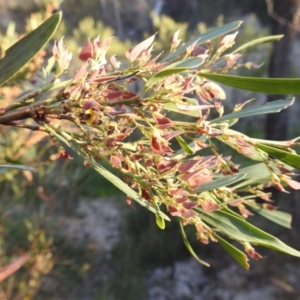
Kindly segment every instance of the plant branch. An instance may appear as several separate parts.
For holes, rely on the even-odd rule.
[[[20,123],[15,121],[12,121],[7,123],[3,123],[0,125],[11,126],[21,128],[28,129],[34,131],[43,131],[47,132],[46,131],[42,126],[29,124]]]
[[[0,109],[0,115],[3,115],[12,110],[15,109],[26,106],[33,103],[38,99],[35,98],[45,92],[50,91],[54,89],[64,88],[72,82],[72,80],[67,80],[58,83],[54,83],[48,84],[40,88],[21,97],[17,99],[12,103],[6,107]],[[48,103],[44,103],[45,100],[43,100],[43,105]],[[41,102],[39,102],[40,106]]]
[[[4,115],[0,116],[0,124],[7,125],[7,123],[14,121],[17,121],[32,118],[34,119],[35,115],[35,110],[31,107],[26,107],[26,108],[15,111]]]
[[[277,14],[274,10],[273,0],[265,0],[266,2],[267,7],[267,11],[270,17],[277,21],[279,23],[285,26],[287,26],[293,29],[298,32],[300,32],[300,30],[299,25],[295,24],[294,20],[298,20],[299,18],[300,13],[300,9],[297,9],[297,11],[295,14],[295,16],[292,22],[291,22]]]

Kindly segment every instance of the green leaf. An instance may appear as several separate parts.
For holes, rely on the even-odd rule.
[[[290,166],[297,169],[300,169],[300,156],[296,154],[291,153],[280,149],[269,146],[262,144],[257,143],[256,145],[255,143],[255,147],[261,150],[262,150],[273,157]]]
[[[35,170],[34,168],[26,166],[20,165],[14,165],[8,164],[10,165],[5,164],[1,164],[0,167],[1,168],[5,168],[16,169],[29,171],[34,172]]]
[[[269,36],[256,39],[246,43],[236,49],[232,52],[233,54],[241,51],[250,47],[251,47],[266,43],[279,41],[285,35],[272,35],[274,36]]]
[[[246,203],[252,210],[266,218],[282,226],[290,229],[291,227],[292,218],[290,214],[281,211],[273,210],[269,210],[257,205]]]
[[[157,214],[156,215],[156,223],[159,228],[163,230],[165,229],[165,223],[164,219]]]
[[[233,190],[239,189],[246,186],[251,186],[259,184],[265,184],[270,183],[271,179],[270,178],[272,177],[257,177],[252,179],[246,180],[232,187]]]
[[[194,209],[201,212],[201,219],[205,222],[209,224],[214,227],[222,233],[235,240],[243,242],[247,242],[255,244],[276,250],[291,255],[295,256],[300,257],[300,252],[292,248],[285,244],[281,241],[273,236],[263,231],[242,219],[234,216],[223,211],[217,211],[208,213],[203,210],[199,208]]]
[[[185,52],[187,48],[196,42],[198,46],[208,41],[213,39],[224,35],[238,28],[242,23],[242,21],[236,21],[231,23],[230,23],[217,28],[211,30],[205,33],[195,37],[181,46],[176,49],[176,50],[165,57],[162,61],[162,62],[166,62],[171,60],[175,58],[177,56]]]
[[[199,263],[204,265],[208,267],[210,267],[210,265],[206,262],[200,259],[194,251],[188,240],[181,220],[179,220],[180,228],[180,229],[184,243],[186,247],[189,252]]]
[[[175,137],[178,143],[179,143],[181,147],[184,151],[186,153],[190,155],[194,153],[194,152],[190,147],[184,140],[181,136],[177,136]]]
[[[5,56],[0,60],[0,85],[4,84],[7,81],[19,70],[35,56],[44,46],[50,39],[56,30],[61,19],[61,12],[59,12],[54,14],[37,28],[23,38],[17,42],[5,52]]]
[[[271,179],[271,174],[265,163],[257,163],[246,167],[244,167],[239,170],[241,173],[245,173],[247,175],[243,178],[244,180],[249,179],[254,179],[258,177],[270,177]]]
[[[239,111],[231,113],[215,119],[210,122],[213,123],[224,121],[227,120],[236,119],[258,115],[262,115],[271,113],[275,113],[279,112],[283,109],[287,108],[288,106],[292,105],[295,99],[294,97],[290,97],[285,100],[280,100],[264,103],[266,104],[251,107],[245,108]]]
[[[46,66],[42,71],[43,71],[43,77],[46,82],[48,81],[50,75],[53,68],[54,68],[55,64],[56,61],[54,56],[53,56],[49,58]]]
[[[163,218],[158,214],[156,214],[156,223],[159,228],[163,230],[165,229],[165,222]],[[157,211],[160,211],[160,208],[155,199],[153,202],[153,206],[155,207]]]
[[[225,176],[219,179],[214,180],[208,183],[202,184],[199,188],[195,189],[196,194],[197,193],[200,193],[206,191],[208,191],[224,187],[232,184],[243,179],[246,175],[247,174],[237,174],[239,175]]]
[[[244,173],[247,175],[242,179],[246,181],[244,181],[232,187],[234,189],[238,189],[249,185],[270,183],[271,179],[271,174],[265,163],[258,163],[247,167],[241,168],[239,172]]]
[[[167,103],[163,103],[164,109],[170,111],[185,115],[187,115],[193,117],[199,117],[199,111],[193,111],[195,110],[189,111],[179,110],[175,103],[173,102],[165,102]],[[185,105],[187,104],[183,102],[181,103],[177,103],[180,105]]]
[[[236,88],[250,91],[263,93],[270,94],[300,94],[300,79],[290,78],[267,78],[247,77],[243,76],[223,75],[204,72],[201,72],[200,75],[206,78],[228,86]]]
[[[241,251],[228,242],[224,239],[215,233],[213,233],[213,236],[217,239],[219,243],[227,252],[230,255],[244,268],[247,270],[249,270],[248,258],[247,258],[246,254]]]
[[[154,75],[148,80],[143,89],[143,92],[147,91],[148,89],[161,80],[167,77],[177,73],[180,73],[189,69],[193,69],[199,67],[204,61],[204,59],[200,58],[190,58],[190,59],[179,61],[167,66]]]

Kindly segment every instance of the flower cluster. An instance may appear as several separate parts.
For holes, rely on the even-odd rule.
[[[79,54],[82,64],[71,80],[63,81],[59,78],[67,71],[72,58],[62,39],[52,49],[57,65],[56,71],[48,85],[22,98],[11,106],[2,109],[2,124],[7,124],[19,116],[20,121],[29,116],[42,127],[27,127],[34,130],[42,128],[54,138],[74,149],[86,159],[85,165],[91,165],[127,194],[127,203],[134,199],[156,214],[158,224],[162,229],[167,215],[178,217],[183,225],[194,225],[197,239],[203,243],[218,241],[247,268],[247,260],[237,249],[222,238],[220,234],[240,242],[250,258],[257,259],[261,257],[251,246],[255,243],[266,246],[267,236],[257,231],[255,236],[246,236],[245,231],[254,230],[245,219],[255,211],[272,211],[276,209],[268,193],[263,189],[272,183],[278,190],[285,191],[285,185],[295,189],[300,189],[300,184],[292,179],[293,171],[285,162],[279,159],[278,151],[284,151],[285,155],[293,155],[292,147],[297,145],[296,140],[276,142],[253,139],[229,128],[240,117],[249,116],[251,112],[240,114],[249,101],[237,105],[229,116],[224,114],[223,100],[227,97],[222,88],[208,79],[208,74],[222,74],[242,66],[256,67],[250,63],[239,64],[240,53],[227,53],[233,45],[237,33],[224,36],[216,47],[208,38],[201,43],[201,38],[182,44],[177,31],[173,38],[170,55],[165,56],[161,53],[153,55],[155,34],[126,52],[127,62],[117,60],[116,56],[107,57],[110,39],[102,40],[98,37],[86,43]],[[244,156],[261,162],[247,168],[242,168],[229,156],[221,155],[216,145],[216,141],[226,144]],[[31,101],[54,88],[60,88],[55,97]],[[108,163],[120,173],[123,181],[104,169],[102,163]],[[287,100],[278,108],[282,109],[293,103]],[[60,158],[69,158],[67,151],[63,149]],[[25,106],[13,114],[8,111]],[[253,175],[258,169],[263,175]],[[282,251],[281,245],[271,245]],[[57,120],[64,121],[58,127]],[[29,110],[25,107],[32,102]],[[13,121],[13,125],[21,125]]]

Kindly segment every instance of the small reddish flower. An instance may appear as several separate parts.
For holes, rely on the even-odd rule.
[[[218,51],[218,52],[222,52],[233,46],[235,43],[235,39],[238,33],[237,31],[236,33],[227,35],[223,37],[223,38],[220,43],[220,45]]]
[[[178,169],[178,171],[182,173],[186,173],[190,171],[196,166],[200,163],[201,160],[199,159],[197,160],[191,160],[185,163],[182,163]]]
[[[160,129],[166,129],[172,126],[173,126],[173,122],[168,118],[164,116],[160,115],[156,116],[154,118],[155,122],[159,125],[157,127]]]
[[[189,200],[188,198],[184,197],[177,197],[176,199],[175,197],[175,202],[179,204]]]
[[[86,110],[91,109],[98,109],[102,106],[99,103],[94,100],[86,100],[88,101],[84,101],[82,105],[82,108]]]
[[[179,35],[180,29],[178,30],[174,33],[172,42],[171,49],[174,50],[178,47],[181,41],[179,38]]]
[[[300,188],[300,183],[294,180],[288,178],[284,180],[288,185],[289,187],[295,190],[299,190]]]
[[[193,201],[184,201],[182,204],[183,207],[187,209],[191,209],[199,205],[197,202]]]
[[[245,246],[245,250],[248,256],[253,259],[256,260],[260,260],[258,259],[264,258],[257,252],[256,252],[254,248],[248,243],[246,243]]]
[[[163,155],[166,154],[170,154],[174,151],[169,147],[168,141],[162,137],[159,131],[155,129],[154,128],[153,133],[151,140],[151,148],[154,153]]]
[[[179,216],[180,218],[181,214],[176,207],[169,205],[168,208],[168,210],[172,216]]]
[[[167,172],[171,170],[176,166],[178,162],[173,160],[169,161],[165,160],[161,161],[160,160],[157,164],[157,170],[159,174],[162,174]]]
[[[149,202],[151,203],[152,202],[150,194],[148,190],[144,189],[142,189],[141,194],[141,196]]]
[[[64,150],[60,152],[55,154],[51,155],[50,159],[52,160],[61,159],[74,159]]]
[[[79,54],[79,59],[83,61],[87,61],[89,59],[94,57],[93,45],[89,39],[86,44],[84,46]]]
[[[118,70],[120,68],[121,64],[121,62],[117,61],[116,56],[117,55],[112,55],[114,56],[111,56],[109,60],[111,65],[112,65],[114,69]]]
[[[277,207],[270,204],[263,204],[263,206],[265,209],[272,210],[276,210],[277,208]]]
[[[54,57],[58,63],[60,69],[64,70],[67,69],[72,58],[72,53],[69,52],[67,48],[63,44],[63,37],[62,37],[59,42],[54,44],[52,52]]]
[[[246,208],[243,204],[240,204],[238,207],[239,210],[241,214],[244,218],[248,218],[249,216],[254,215],[247,209]]]
[[[280,181],[276,181],[278,180],[274,181],[273,180],[273,185],[274,183],[275,188],[281,192],[286,192],[286,191],[282,185],[281,185]]]
[[[149,49],[155,38],[155,35],[153,35],[137,45],[131,49],[126,52],[126,54],[125,54],[127,59],[132,62],[136,60],[144,53]]]
[[[230,68],[234,66],[236,62],[242,55],[238,53],[234,54],[230,54],[225,56],[226,60],[226,64],[227,68]]]
[[[124,157],[116,155],[111,155],[110,159],[110,163],[112,167],[119,168],[123,167],[122,166],[122,162],[125,160]]]
[[[126,203],[130,206],[132,202],[132,198],[128,196],[126,198]]]
[[[194,57],[200,57],[204,59],[208,57],[208,50],[200,46],[195,46],[192,52],[191,51],[191,56]]]
[[[88,161],[84,161],[83,165],[86,167],[91,167],[90,163]]]
[[[216,203],[213,201],[209,199],[205,199],[207,200],[202,201],[200,204],[204,211],[209,212],[215,211],[221,209],[221,206]]]
[[[180,212],[182,217],[187,218],[191,218],[197,216],[197,213],[194,211],[190,209],[182,208],[181,207]]]

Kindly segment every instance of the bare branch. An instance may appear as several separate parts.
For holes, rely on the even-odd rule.
[[[274,10],[273,0],[265,0],[266,2],[268,14],[271,17],[279,23],[285,26],[288,26],[293,29],[299,32],[300,32],[300,27],[295,23],[299,23],[300,15],[300,9],[298,8],[296,13],[294,15],[292,22],[291,22],[277,14]]]
[[[4,281],[5,279],[14,273],[20,268],[29,260],[29,256],[28,254],[24,254],[7,265],[1,268],[0,269],[0,282]]]

